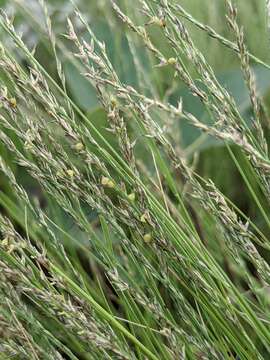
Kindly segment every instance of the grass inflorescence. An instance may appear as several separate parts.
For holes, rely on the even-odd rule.
[[[128,1],[108,1],[103,9],[107,28],[113,31],[114,44],[104,41],[104,32],[95,30],[87,16],[72,3],[68,9],[64,33],[56,34],[51,17],[51,8],[43,0],[35,1],[42,21],[37,22],[26,3],[15,0],[16,15],[13,19],[2,8],[0,25],[3,36],[0,51],[1,78],[0,97],[1,180],[0,201],[0,304],[0,358],[7,359],[188,359],[268,359],[270,352],[270,285],[269,244],[270,210],[269,105],[260,91],[262,85],[257,82],[255,64],[269,74],[269,63],[249,50],[235,4],[230,0],[224,0],[225,15],[222,20],[227,27],[228,38],[203,22],[174,0],[137,0],[135,10]],[[217,45],[220,52],[227,50],[237,63],[247,94],[246,113],[239,108],[237,99],[220,79],[194,35],[192,26]],[[205,135],[205,152],[197,144],[199,138],[186,147],[181,136],[186,134],[182,124]],[[18,31],[17,22],[31,20],[38,46],[31,48],[26,38]],[[185,97],[200,104],[201,113],[189,108],[178,92],[184,88]],[[223,175],[221,181],[210,172],[202,170],[205,163],[219,169]],[[97,108],[88,108],[88,97],[91,93]],[[121,27],[124,36],[118,40],[117,27]],[[41,54],[46,54],[51,61],[48,65]],[[226,186],[226,177],[231,179],[232,186]],[[77,76],[72,83],[71,70]],[[270,5],[266,2],[266,15]]]

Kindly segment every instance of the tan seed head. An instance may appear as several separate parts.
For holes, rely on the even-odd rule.
[[[73,178],[75,174],[73,170],[72,169],[68,169],[66,172],[69,177]]]
[[[74,146],[75,150],[79,151],[83,150],[84,146],[81,142],[79,142]]]

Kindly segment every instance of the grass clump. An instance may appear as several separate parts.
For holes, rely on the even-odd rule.
[[[230,0],[224,2],[230,40],[225,37],[184,9],[176,2],[164,0],[137,1],[138,11],[133,10],[128,2],[117,2],[112,0],[106,9],[108,27],[123,26],[125,36],[114,44],[130,55],[121,61],[106,42],[99,39],[104,33],[95,32],[83,14],[75,7],[67,19],[67,31],[58,38],[54,33],[49,10],[43,0],[38,2],[43,21],[32,25],[41,37],[40,48],[30,49],[16,27],[17,18],[13,21],[2,11],[0,25],[5,36],[1,48],[1,103],[0,120],[1,158],[0,224],[1,234],[0,257],[1,334],[0,353],[2,358],[39,359],[267,359],[270,353],[269,310],[270,269],[269,264],[269,230],[270,162],[268,150],[269,130],[268,105],[260,92],[256,77],[255,63],[267,74],[270,66],[247,49],[243,30],[238,23],[237,10]],[[218,44],[220,51],[226,49],[238,59],[248,98],[244,113],[227,85],[221,82],[191,33],[190,26],[194,26]],[[182,123],[206,135],[185,148],[181,140]],[[219,181],[203,170],[206,163],[222,170],[222,161],[229,169]],[[202,113],[188,109],[177,89],[185,90],[187,99],[197,99]],[[88,99],[81,89],[89,89],[98,101],[97,109],[87,109]],[[79,74],[80,84],[72,85],[70,72],[64,65],[68,63]],[[17,13],[30,18],[29,9],[18,4]],[[53,69],[40,58],[45,51],[54,63]],[[232,173],[236,195],[224,182]],[[200,148],[202,141],[208,150]]]

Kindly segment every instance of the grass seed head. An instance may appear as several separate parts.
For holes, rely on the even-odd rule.
[[[150,223],[150,216],[148,212],[149,211],[146,211],[141,215],[140,220],[142,223],[146,223],[146,222]]]
[[[27,141],[25,141],[24,146],[25,150],[29,150],[29,151],[33,150],[33,144],[31,142]]]
[[[16,98],[13,97],[8,100],[8,101],[10,105],[12,108],[16,108],[17,107],[17,103]]]
[[[171,59],[170,57],[167,61],[168,65],[175,65],[177,62],[176,58],[171,57]]]
[[[164,19],[159,18],[155,16],[156,17],[153,17],[151,21],[150,22],[150,23],[161,27],[165,27],[166,25],[166,23]]]
[[[117,105],[117,99],[113,96],[111,96],[110,101],[112,108],[115,108]]]
[[[134,202],[136,197],[135,193],[133,192],[129,194],[128,195],[128,199],[132,202]]]
[[[66,172],[69,177],[72,178],[73,178],[75,174],[74,170],[70,169],[69,168]]]
[[[115,187],[115,185],[114,181],[113,181],[107,177],[102,176],[101,181],[101,183],[104,187],[113,188]]]
[[[74,147],[76,151],[81,151],[85,148],[84,147],[83,143],[79,142],[74,146]]]
[[[146,233],[145,235],[144,233],[143,239],[145,243],[150,243],[152,241],[152,237],[151,233]]]

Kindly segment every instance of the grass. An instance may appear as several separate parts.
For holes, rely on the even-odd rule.
[[[16,12],[14,22],[3,10],[0,21],[3,37],[0,56],[1,72],[1,100],[0,123],[1,155],[0,227],[1,231],[0,260],[1,273],[0,358],[31,359],[268,359],[270,351],[269,312],[269,228],[270,162],[268,150],[269,130],[268,104],[266,100],[269,67],[267,55],[267,26],[263,26],[265,45],[257,52],[251,29],[243,31],[240,25],[254,9],[264,15],[264,7],[250,0],[246,6],[238,0],[239,16],[231,0],[215,6],[220,21],[210,16],[210,1],[197,7],[193,1],[180,3],[163,0],[137,1],[135,9],[129,1],[109,2],[94,9],[96,16],[102,15],[105,20],[89,19],[87,5],[82,3],[80,11],[73,5],[64,10],[68,13],[65,30],[56,8],[41,0],[36,2],[39,15],[38,22],[27,4],[14,1]],[[28,21],[37,39],[37,47],[32,50],[28,36],[20,36],[18,26]],[[220,77],[217,72],[237,65],[237,71]]]

